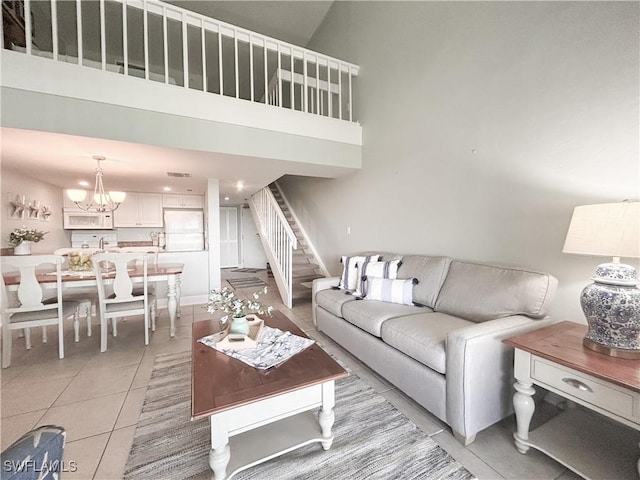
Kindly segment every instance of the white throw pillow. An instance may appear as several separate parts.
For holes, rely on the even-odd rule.
[[[352,291],[357,287],[358,271],[358,264],[371,261],[378,261],[381,256],[379,255],[370,255],[368,256],[342,256],[343,272],[338,287],[341,289]]]
[[[366,283],[368,278],[377,278],[396,279],[399,266],[402,264],[401,260],[394,260],[385,262],[367,261],[358,264],[358,272],[356,289],[353,293],[354,296],[362,297],[366,296]]]
[[[367,286],[367,293],[366,298],[369,300],[377,300],[387,302],[409,305],[413,305],[413,286],[417,279],[387,279],[371,277],[368,281]]]

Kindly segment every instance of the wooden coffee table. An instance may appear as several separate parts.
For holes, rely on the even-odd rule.
[[[334,422],[334,381],[349,374],[330,356],[315,344],[274,369],[258,370],[201,343],[196,340],[219,330],[217,319],[194,323],[192,329],[192,420],[209,416],[211,432],[211,447],[209,462],[216,480],[228,478],[245,469],[308,444],[318,442],[326,451],[333,442],[332,426]],[[276,311],[264,321],[269,326],[307,337],[304,333],[283,314]],[[318,407],[322,407],[317,420],[311,411]]]

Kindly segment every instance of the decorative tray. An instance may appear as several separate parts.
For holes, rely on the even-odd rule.
[[[254,315],[247,315],[250,330],[248,335],[229,333],[229,327],[225,328],[223,338],[215,343],[215,347],[217,350],[228,349],[238,350],[251,349],[255,349],[260,339],[264,326],[264,321]]]

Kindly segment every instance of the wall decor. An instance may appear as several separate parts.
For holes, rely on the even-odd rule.
[[[8,193],[8,200],[9,209],[8,216],[11,219],[21,219],[49,221],[52,214],[51,206],[42,204],[40,200],[29,200],[25,194]]]
[[[40,210],[40,201],[36,200],[33,200],[28,206],[27,208],[28,212],[28,216],[30,219],[34,219],[34,220],[39,218]]]
[[[51,207],[48,205],[42,205],[40,208],[39,218],[43,221],[49,221],[50,217],[52,214]]]
[[[28,206],[26,200],[26,196],[23,194],[15,194],[9,193],[9,202],[10,210],[9,215],[11,218],[15,218],[24,219],[26,215],[26,211]]]

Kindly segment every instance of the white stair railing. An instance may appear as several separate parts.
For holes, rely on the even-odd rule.
[[[2,2],[3,25],[8,35],[1,35],[2,48],[97,69],[177,86],[356,123],[353,112],[353,79],[358,75],[359,66],[306,49],[157,0],[79,0],[72,2],[57,0],[42,2],[35,0]],[[283,98],[283,82],[289,85],[288,99]],[[92,31],[93,25],[99,25],[99,32]],[[37,31],[31,27],[39,24]]]
[[[269,188],[265,187],[251,196],[250,201],[251,211],[259,231],[262,242],[284,304],[289,308],[292,308],[293,294],[293,252],[297,247],[297,241],[296,237]]]

